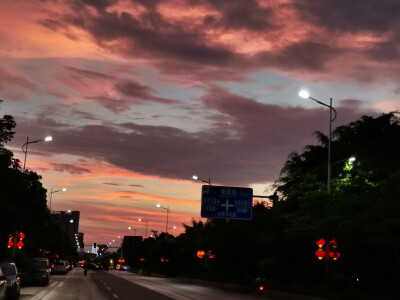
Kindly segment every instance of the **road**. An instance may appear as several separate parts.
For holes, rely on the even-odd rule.
[[[20,300],[27,300],[117,300],[129,300],[133,299],[144,300],[201,300],[205,299],[210,300],[254,300],[255,296],[227,291],[205,286],[183,283],[172,279],[142,276],[133,273],[117,271],[89,271],[87,276],[85,277],[81,268],[76,268],[65,275],[52,275],[48,286],[22,286]],[[273,299],[264,297],[265,300],[271,300]]]

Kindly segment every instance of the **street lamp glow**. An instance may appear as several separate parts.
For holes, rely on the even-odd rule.
[[[148,224],[149,220],[147,219],[143,219],[139,218],[138,221],[141,222],[145,222],[146,224],[146,237],[147,239],[147,234]]]
[[[58,190],[53,191],[53,189],[51,189],[51,192],[49,194],[50,198],[49,205],[50,211],[52,207],[51,205],[52,199],[52,195],[55,193],[59,192],[63,192],[67,191],[67,188],[63,188]],[[69,209],[68,212],[71,212]]]
[[[168,205],[168,207],[164,207],[159,204],[157,204],[157,207],[161,208],[166,210],[167,214],[166,225],[166,239],[168,239],[168,231],[169,227],[168,229],[169,216],[170,210]]]
[[[337,113],[335,109],[332,105],[332,98],[330,98],[330,103],[329,105],[318,100],[310,96],[309,92],[305,90],[301,90],[298,94],[301,98],[309,99],[314,101],[321,105],[325,106],[325,107],[329,108],[329,130],[328,151],[328,165],[327,169],[328,173],[327,184],[327,190],[328,194],[331,194],[331,152],[332,130],[332,123],[336,118],[337,117]],[[334,116],[331,114],[334,113]]]
[[[207,181],[200,178],[196,175],[194,175],[193,174],[192,179],[201,181],[202,182],[206,183],[210,185],[211,185],[211,179],[210,179]]]
[[[347,160],[351,163],[355,161],[357,159],[353,156],[351,157]]]
[[[308,99],[310,96],[309,92],[305,90],[300,90],[298,94],[301,98]]]
[[[23,171],[25,171],[26,161],[27,154],[28,150],[28,145],[31,144],[40,142],[45,141],[51,141],[52,139],[51,135],[44,138],[45,139],[30,141],[28,136],[27,138],[27,142],[22,145],[22,151],[23,151],[25,155],[24,156],[24,160]]]

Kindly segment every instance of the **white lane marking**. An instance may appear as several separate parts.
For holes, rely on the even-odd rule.
[[[118,299],[119,298],[118,295],[114,294],[112,294],[115,299]]]
[[[59,286],[63,284],[63,282],[54,282],[48,286],[47,289],[42,291],[31,299],[32,300],[40,300],[44,299],[47,295],[48,294],[50,293]],[[49,290],[50,288],[51,290]]]

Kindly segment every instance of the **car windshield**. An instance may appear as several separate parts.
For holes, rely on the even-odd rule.
[[[47,263],[46,261],[36,260],[32,260],[28,262],[28,267],[33,268],[47,268]]]
[[[15,275],[16,273],[14,266],[10,265],[1,265],[1,268],[3,272],[3,275]]]

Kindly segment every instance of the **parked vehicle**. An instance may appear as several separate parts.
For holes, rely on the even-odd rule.
[[[68,267],[65,262],[66,261],[56,261],[52,264],[51,269],[51,273],[54,274],[67,274],[69,270],[68,271]]]
[[[29,260],[22,270],[21,274],[21,278],[22,284],[39,284],[48,285],[51,271],[48,258],[34,258]]]
[[[9,299],[18,299],[20,295],[21,281],[20,276],[18,272],[17,266],[13,263],[9,262],[3,262],[5,263],[0,263],[0,269],[2,270],[3,276],[5,276],[7,281],[6,298]]]
[[[7,281],[5,276],[3,275],[2,270],[0,267],[0,299],[6,299],[6,295]]]

